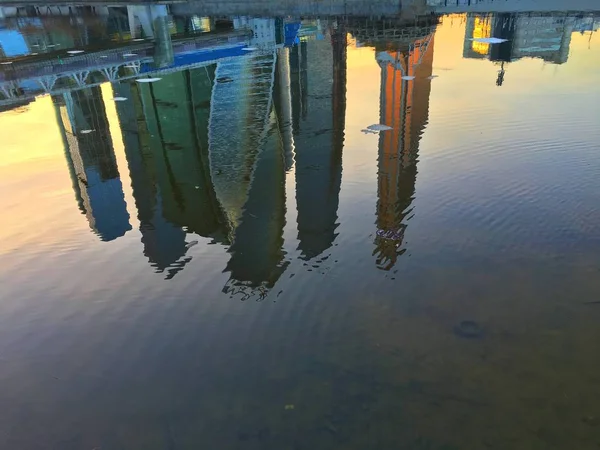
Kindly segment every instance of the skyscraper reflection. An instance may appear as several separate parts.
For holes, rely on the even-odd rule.
[[[292,99],[295,148],[296,196],[298,216],[298,248],[303,259],[309,260],[321,254],[332,245],[336,237],[337,217],[342,171],[342,154],[344,134],[346,75],[346,30],[340,25],[337,29],[333,23],[324,31],[325,39],[305,42],[295,48],[290,59],[293,77],[292,86]]]
[[[499,87],[503,84],[506,70],[505,63],[509,63],[525,57],[539,58],[549,63],[562,64],[566,62],[568,58],[572,34],[577,23],[583,23],[580,18],[567,14],[555,14],[551,15],[539,14],[511,13],[468,13],[467,18],[463,48],[463,57],[474,59],[487,59],[501,66],[496,83]],[[502,39],[505,41],[492,44],[482,40],[490,37]]]
[[[285,269],[283,245],[283,230],[285,223],[285,142],[290,136],[283,136],[279,114],[284,114],[279,106],[288,95],[283,89],[275,89],[276,80],[282,77],[281,66],[277,62],[278,51],[271,50],[245,58],[223,63],[218,66],[216,82],[213,91],[213,102],[210,115],[210,139],[211,173],[217,196],[226,216],[232,243],[229,249],[230,259],[225,269],[231,276],[223,290],[233,295],[238,293],[242,298],[259,297],[273,286]]]
[[[117,102],[116,107],[119,118],[125,153],[128,163],[132,189],[137,210],[144,255],[148,258],[150,263],[159,273],[169,269],[169,275],[174,275],[181,264],[178,263],[186,252],[185,232],[179,227],[167,221],[164,215],[161,194],[157,181],[157,171],[153,155],[150,149],[149,144],[151,137],[145,120],[139,86],[135,84],[125,83],[113,84],[115,96],[120,96],[130,99],[126,102]]]
[[[91,87],[80,90],[72,91],[52,97],[56,112],[56,117],[63,140],[69,171],[79,208],[86,216],[92,230],[104,241],[110,241],[122,236],[131,229],[115,155],[112,144],[109,127],[101,91],[99,87]]]
[[[211,66],[205,68],[181,71],[166,76],[163,82],[154,86],[123,84],[115,85],[115,94],[132,100],[117,104],[126,153],[131,173],[133,192],[137,207],[145,253],[160,272],[170,267],[169,274],[173,275],[185,265],[187,259],[182,259],[188,249],[185,240],[186,232],[193,233],[222,242],[226,241],[227,232],[210,177],[208,146],[208,124],[215,67]]]
[[[389,270],[394,266],[399,255],[404,253],[403,243],[405,231],[412,212],[412,202],[414,198],[417,169],[417,160],[419,140],[427,122],[433,60],[433,43],[434,35],[432,31],[429,35],[416,39],[393,51],[389,50],[378,52],[376,56],[381,72],[380,122],[393,128],[381,133],[379,143],[378,170],[378,198],[376,212],[377,233],[374,253],[377,265],[380,269]]]

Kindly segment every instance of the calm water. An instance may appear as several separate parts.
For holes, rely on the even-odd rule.
[[[25,450],[338,449],[570,449],[600,448],[600,67],[599,16],[592,13],[432,15],[422,19],[351,17],[294,18],[206,17],[181,12],[173,6],[64,9],[3,9],[0,34],[0,448]],[[471,39],[490,37],[508,39],[498,45]],[[391,130],[370,132],[372,124],[388,125]]]

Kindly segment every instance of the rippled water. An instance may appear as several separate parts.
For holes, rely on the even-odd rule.
[[[470,13],[429,17],[211,18],[183,13],[173,6],[49,9],[2,10],[0,25],[0,447],[8,449],[487,449],[597,449],[600,444],[600,327],[600,67],[599,16],[594,13]],[[471,40],[488,37],[508,39],[499,45]],[[373,124],[387,125],[392,130],[371,132]]]

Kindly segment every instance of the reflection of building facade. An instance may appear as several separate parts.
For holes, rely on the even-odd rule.
[[[311,259],[321,254],[332,245],[336,235],[339,192],[341,184],[342,166],[343,133],[345,116],[346,64],[346,31],[341,27],[336,29],[332,27],[325,39],[303,42],[292,49],[290,57],[292,86],[292,119],[294,132],[295,156],[297,217],[299,248],[304,259]]]
[[[57,118],[65,146],[65,150],[73,185],[80,210],[85,214],[91,227],[103,241],[110,241],[125,234],[131,228],[111,139],[108,121],[100,89],[96,87],[52,97],[57,111]]]
[[[216,194],[225,216],[231,243],[229,250],[231,256],[226,268],[230,275],[230,280],[224,288],[225,292],[247,296],[256,290],[260,292],[273,286],[285,269],[283,246],[283,230],[285,223],[285,148],[279,122],[277,105],[285,101],[285,91],[281,89],[275,90],[276,80],[282,77],[277,59],[278,52],[273,49],[267,52],[249,55],[245,58],[219,63],[217,70],[210,113],[210,170]]]
[[[417,157],[419,140],[428,120],[428,110],[433,60],[433,34],[413,41],[410,47],[402,50],[379,52],[377,57],[381,70],[380,122],[392,127],[392,130],[381,133],[379,143],[378,176],[378,199],[376,213],[377,235],[375,239],[375,253],[378,267],[385,270],[392,269],[399,255],[405,252],[402,246],[406,227],[412,211],[411,205],[414,197],[417,171]],[[402,79],[403,76],[416,77],[412,80]]]
[[[162,193],[159,187],[155,157],[150,147],[151,137],[146,123],[138,84],[121,83],[113,85],[115,95],[126,97],[129,101],[116,104],[124,146],[139,223],[144,255],[149,259],[150,263],[159,273],[168,270],[169,275],[174,275],[179,268],[186,252],[185,232],[180,228],[166,220],[163,211]]]
[[[221,211],[218,205],[210,178],[208,156],[208,126],[212,88],[214,77],[214,66],[178,72],[167,75],[161,83],[154,85],[135,85],[121,84],[115,86],[115,93],[133,100],[117,104],[139,218],[145,254],[159,271],[168,269],[171,276],[180,268],[184,266],[186,249],[185,234],[189,232],[222,241],[225,235]]]
[[[550,15],[543,15],[507,13],[491,13],[479,14],[469,13],[467,17],[463,54],[464,58],[484,58],[494,61],[509,62],[525,57],[540,58],[548,62],[561,64],[567,61],[570,43],[575,21],[574,17],[566,14]],[[506,39],[506,42],[495,44],[475,41],[473,39],[490,37]]]
[[[251,293],[257,287],[271,287],[285,269],[283,247],[283,229],[285,222],[285,165],[284,148],[273,98],[276,65],[274,54],[253,56],[169,74],[156,84],[114,84],[115,96],[127,97],[128,102],[118,102],[117,106],[140,224],[145,254],[158,271],[168,273],[167,278],[174,276],[191,258],[187,256],[186,233],[194,233],[220,243],[229,244],[230,260],[226,268],[232,275],[224,291]]]

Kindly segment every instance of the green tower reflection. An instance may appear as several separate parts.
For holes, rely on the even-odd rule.
[[[117,106],[139,219],[145,254],[159,272],[168,271],[167,279],[173,276],[191,259],[185,257],[188,246],[185,241],[186,233],[195,233],[204,237],[209,237],[218,242],[226,242],[228,233],[224,225],[224,220],[211,183],[208,156],[208,125],[210,110],[210,103],[215,67],[211,66],[167,74],[161,82],[154,85],[142,85],[125,83],[114,85],[115,95],[128,98],[127,102],[118,102]]]

